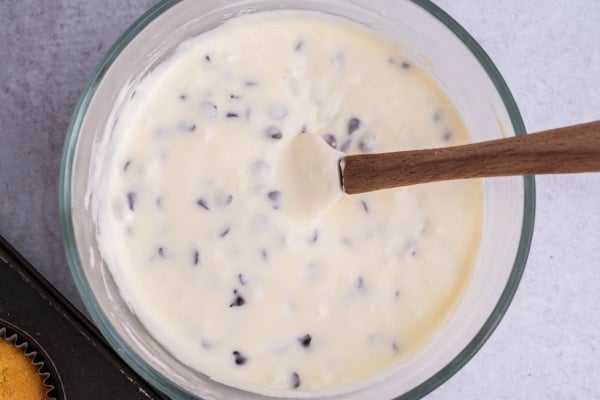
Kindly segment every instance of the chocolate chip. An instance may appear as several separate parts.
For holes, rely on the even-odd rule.
[[[226,114],[226,118],[239,118],[239,114],[234,112],[229,112]]]
[[[266,129],[266,135],[272,139],[277,140],[278,140],[282,139],[283,135],[280,129],[274,126],[272,126]]]
[[[198,250],[194,250],[193,255],[192,262],[193,260],[193,265],[198,265],[200,262],[200,254]]]
[[[316,243],[319,237],[319,230],[317,229],[316,228],[313,232],[313,234],[310,240],[311,243]]]
[[[271,191],[267,193],[267,196],[270,201],[273,208],[273,209],[277,210],[281,207],[282,197],[282,193],[279,191]]]
[[[336,137],[332,134],[329,133],[322,136],[322,137],[325,141],[328,144],[334,149],[338,148],[337,147],[337,142]]]
[[[345,152],[349,149],[352,143],[352,140],[350,139],[348,139],[342,143],[339,149],[341,150],[339,151]]]
[[[206,210],[210,210],[210,208],[206,200],[201,198],[199,198],[198,200],[197,198],[196,204],[201,207],[205,209]]]
[[[234,293],[234,298],[233,302],[229,305],[230,308],[235,307],[239,307],[244,305],[245,304],[245,300],[244,299],[239,293],[236,289],[232,292]]]
[[[206,62],[210,63],[211,62],[211,58],[207,53],[204,58],[205,58]]]
[[[227,227],[223,229],[219,234],[220,237],[223,238],[225,237],[230,233],[231,227]]]
[[[230,99],[235,100],[240,100],[241,98],[241,96],[236,94],[230,94]]]
[[[359,142],[358,146],[360,151],[364,153],[373,151],[375,147],[376,143],[376,139],[375,135],[367,133],[363,136]]]
[[[299,133],[300,134],[306,133],[307,132],[307,128],[306,125],[303,125],[300,130]]]
[[[212,343],[204,339],[201,339],[201,347],[204,349],[210,349],[214,347]]]
[[[399,346],[396,341],[393,341],[391,346],[394,353],[398,353],[400,349]]]
[[[244,83],[245,86],[249,87],[253,87],[257,85],[258,85],[258,81],[252,80],[246,80]]]
[[[269,258],[267,250],[263,248],[262,250],[261,248],[261,257],[265,262],[269,260]]]
[[[297,339],[299,343],[300,343],[302,347],[306,348],[310,347],[312,339],[311,335],[309,334],[307,334]]]
[[[453,136],[453,135],[451,131],[445,131],[441,136],[442,141],[447,142],[451,140]]]
[[[295,46],[295,50],[296,52],[300,52],[303,51],[304,47],[304,43],[305,44],[303,40],[299,40],[296,44]]]
[[[369,208],[367,203],[365,202],[367,201],[361,200],[360,203],[364,211],[364,212],[368,214],[369,212]]]
[[[238,273],[238,280],[241,285],[245,286],[247,283],[247,281],[244,275],[240,273],[239,275]]]
[[[128,206],[131,211],[135,211],[135,207],[137,200],[137,194],[134,192],[128,192],[126,196],[127,198]]]
[[[300,377],[298,373],[297,372],[293,372],[291,376],[291,387],[294,389],[296,389],[300,387],[301,383]]]
[[[178,129],[183,132],[190,133],[194,132],[195,131],[197,127],[196,124],[187,122],[183,122],[179,124]]]
[[[162,258],[166,258],[168,254],[167,250],[166,248],[161,246],[157,250],[158,255]]]
[[[355,117],[353,117],[348,120],[347,127],[347,131],[348,135],[352,135],[354,132],[360,128],[362,124],[361,120]]]
[[[232,354],[234,356],[234,360],[235,364],[240,366],[246,364],[246,363],[248,360],[242,353],[236,350],[237,351],[233,351]]]
[[[407,70],[411,68],[411,64],[410,63],[405,61],[401,62],[398,61],[392,57],[388,58],[388,64],[396,65],[402,68],[403,69]]]
[[[357,281],[357,285],[356,286],[360,291],[364,291],[365,289],[365,285],[364,278],[361,276],[360,276]]]
[[[200,113],[206,118],[211,119],[215,119],[217,115],[217,111],[218,109],[217,105],[207,101],[200,103]]]
[[[187,100],[188,96],[187,94],[180,94],[179,97],[179,99],[183,101]]]
[[[441,112],[439,111],[435,111],[432,118],[434,122],[436,122],[440,121],[441,117]]]
[[[126,172],[129,168],[131,164],[131,162],[133,161],[129,160],[125,162],[123,166],[123,171]]]
[[[228,194],[227,196],[226,194],[224,201],[225,205],[230,205],[233,201],[233,196],[232,194]]]
[[[158,209],[162,209],[163,205],[163,200],[162,196],[158,196],[160,197],[157,197],[155,202]]]

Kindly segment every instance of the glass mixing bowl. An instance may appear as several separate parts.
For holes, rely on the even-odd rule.
[[[95,237],[96,229],[90,215],[88,183],[92,169],[93,144],[112,134],[111,128],[118,118],[119,105],[131,94],[136,83],[173,51],[183,40],[211,29],[237,15],[275,9],[297,9],[321,11],[351,19],[395,40],[412,60],[428,71],[444,89],[455,104],[474,140],[479,141],[524,134],[525,130],[517,107],[503,79],[485,52],[463,28],[443,11],[427,0],[228,0],[164,0],[150,10],[131,26],[112,47],[93,75],[77,106],[67,135],[60,175],[60,218],[68,263],[84,302],[95,323],[120,356],[144,378],[174,399],[265,399],[278,397],[248,393],[214,382],[204,375],[185,366],[167,352],[150,334],[123,300],[109,270],[101,259]],[[533,231],[535,194],[533,176],[484,179],[484,218],[481,244],[470,284],[454,313],[424,348],[411,359],[366,383],[337,392],[321,393],[313,397],[321,399],[404,399],[424,396],[457,372],[480,348],[500,321],[515,292],[524,269]]]

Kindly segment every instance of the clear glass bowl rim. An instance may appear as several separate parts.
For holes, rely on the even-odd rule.
[[[83,266],[77,250],[71,211],[71,184],[74,156],[83,119],[99,84],[114,61],[137,34],[164,12],[182,0],[162,0],[137,19],[115,42],[101,61],[88,82],[76,106],[67,131],[62,157],[59,175],[59,216],[63,241],[68,265],[78,290],[88,311],[96,325],[113,348],[118,350],[119,355],[141,376],[166,394],[176,399],[182,398],[191,399],[198,398],[178,387],[149,366],[114,332],[108,319],[97,303],[83,270]],[[451,361],[432,376],[409,391],[392,400],[404,400],[424,397],[445,382],[463,367],[478,351],[492,334],[507,310],[515,294],[524,271],[532,240],[535,216],[535,180],[533,176],[525,176],[523,180],[524,188],[524,206],[521,233],[517,252],[509,278],[496,306],[479,331],[461,352]],[[516,135],[525,135],[526,131],[521,115],[514,99],[502,76],[488,55],[468,32],[456,21],[444,11],[429,0],[409,0],[422,8],[451,30],[473,54],[487,73],[501,98],[508,113]]]

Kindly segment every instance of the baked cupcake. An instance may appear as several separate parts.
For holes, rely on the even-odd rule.
[[[0,399],[5,400],[47,400],[51,398],[47,395],[51,387],[46,386],[44,382],[47,377],[40,373],[41,363],[34,362],[35,352],[29,353],[26,352],[27,346],[26,342],[17,346],[16,335],[7,338],[0,334]]]

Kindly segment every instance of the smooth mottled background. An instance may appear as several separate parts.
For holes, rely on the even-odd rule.
[[[157,2],[150,0],[0,0],[0,233],[10,241],[54,284],[78,306],[82,305],[65,264],[57,217],[57,177],[64,136],[73,107],[94,67],[118,35],[144,11]],[[464,369],[431,395],[428,399],[599,399],[600,392],[600,174],[574,176],[551,176],[538,178],[538,209],[533,247],[527,269],[515,301],[499,328],[486,345]],[[600,0],[436,0],[438,4],[465,26],[489,53],[506,79],[520,107],[527,127],[532,131],[600,118]]]

